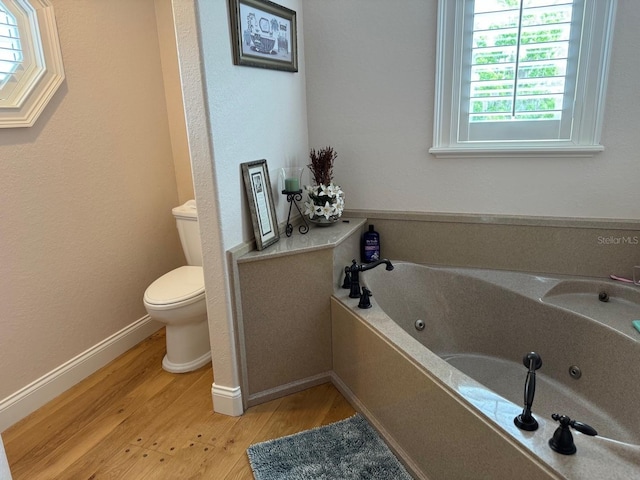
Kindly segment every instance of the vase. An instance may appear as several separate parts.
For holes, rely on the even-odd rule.
[[[309,218],[309,221],[315,225],[323,227],[330,226],[339,221],[340,216],[332,216],[328,218],[324,216],[318,216],[314,215],[314,216]]]
[[[309,199],[305,203],[305,216],[307,216],[310,222],[320,226],[329,226],[334,224],[341,218],[344,207],[344,193],[339,186],[330,183],[328,186],[322,185],[306,186],[305,189]]]

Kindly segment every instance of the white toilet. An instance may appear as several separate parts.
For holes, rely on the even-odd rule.
[[[196,204],[193,199],[177,207],[172,210],[188,265],[180,267],[165,274],[153,282],[146,290],[144,296],[144,304],[149,316],[153,319],[166,324],[166,342],[167,352],[163,359],[162,365],[165,370],[172,373],[182,373],[198,369],[211,361],[202,261],[202,252],[198,226]]]

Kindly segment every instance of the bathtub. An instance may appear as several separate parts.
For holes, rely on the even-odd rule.
[[[387,272],[383,266],[360,274],[361,283],[373,292],[371,309],[358,309],[358,299],[349,299],[347,290],[336,289],[332,302],[334,382],[370,419],[417,477],[433,479],[470,478],[558,478],[585,479],[640,478],[640,334],[631,326],[631,320],[640,319],[640,288],[611,281],[525,274],[516,272],[432,267],[394,261],[395,269]],[[534,432],[519,430],[512,420],[522,412],[527,369],[523,364],[523,356],[533,350],[542,356],[542,366],[536,373],[536,392],[532,412],[540,427]],[[554,412],[593,426],[598,432],[596,438],[572,431],[578,453],[571,456],[557,454],[547,444],[559,424],[550,418]]]

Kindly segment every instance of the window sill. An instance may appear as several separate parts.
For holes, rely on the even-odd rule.
[[[480,146],[464,147],[431,147],[428,152],[438,158],[501,158],[524,157],[549,158],[566,157],[592,157],[604,150],[604,146],[600,145],[573,146],[528,146],[484,147]]]

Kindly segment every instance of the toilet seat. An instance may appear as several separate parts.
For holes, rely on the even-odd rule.
[[[146,290],[144,296],[144,303],[156,309],[162,309],[175,308],[197,302],[203,299],[205,294],[203,270],[201,266],[182,266],[165,274],[153,282]]]

